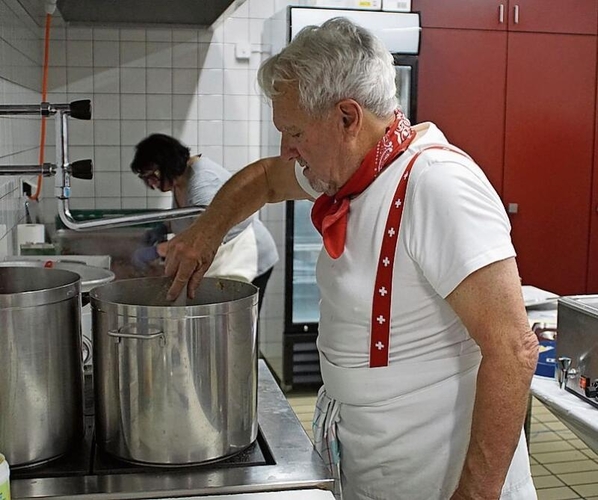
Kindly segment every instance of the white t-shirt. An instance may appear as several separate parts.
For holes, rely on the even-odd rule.
[[[469,274],[489,264],[515,255],[510,236],[510,223],[499,197],[479,167],[466,156],[442,150],[430,150],[421,155],[413,168],[407,191],[394,268],[390,349],[390,364],[401,360],[422,361],[452,357],[478,349],[459,319],[444,299]],[[318,347],[331,363],[345,367],[363,367],[369,364],[369,332],[374,282],[383,233],[393,195],[408,162],[417,151],[434,144],[448,145],[447,139],[434,124],[416,125],[420,135],[394,165],[389,166],[364,192],[351,200],[345,251],[338,259],[332,259],[323,248],[318,260],[316,273],[321,295]],[[299,174],[298,180],[305,187],[305,177]]]

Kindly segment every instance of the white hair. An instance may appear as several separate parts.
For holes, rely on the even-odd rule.
[[[395,72],[392,56],[379,39],[367,30],[342,17],[337,17],[327,21],[320,26],[308,26],[301,30],[287,47],[264,62],[258,72],[258,83],[267,97],[271,99],[280,94],[281,84],[295,84],[299,94],[299,106],[310,115],[316,117],[322,116],[342,99],[352,99],[381,119],[389,116],[399,107],[396,95]]]

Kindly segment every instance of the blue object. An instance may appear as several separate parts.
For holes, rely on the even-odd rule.
[[[541,340],[539,343],[539,354],[535,374],[541,376],[552,378],[555,378],[556,360],[556,341],[552,340]]]
[[[150,229],[146,230],[143,236],[143,243],[147,246],[156,245],[156,244],[167,240],[168,229],[166,225],[162,223],[160,223]]]
[[[156,246],[144,246],[139,248],[134,252],[131,260],[135,267],[141,270],[145,270],[147,268],[148,264],[159,258],[159,255]]]

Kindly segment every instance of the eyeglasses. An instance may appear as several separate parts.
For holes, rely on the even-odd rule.
[[[156,170],[141,173],[137,174],[140,179],[149,186],[152,187],[157,183],[159,183],[161,179],[160,170],[158,169],[154,169]]]

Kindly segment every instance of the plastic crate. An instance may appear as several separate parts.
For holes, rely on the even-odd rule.
[[[539,357],[536,369],[535,374],[546,377],[554,378],[556,366],[556,341],[542,340],[541,339],[539,349]]]

